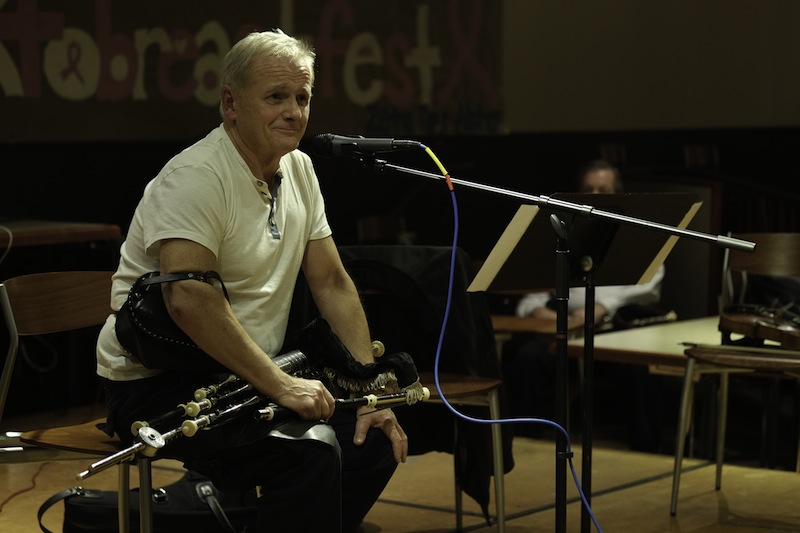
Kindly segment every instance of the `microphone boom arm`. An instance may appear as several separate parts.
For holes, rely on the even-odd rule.
[[[448,179],[454,184],[522,200],[526,203],[536,205],[542,208],[554,208],[588,218],[602,219],[629,225],[645,227],[675,235],[706,242],[722,247],[749,252],[753,252],[755,248],[755,243],[722,235],[714,235],[623,215],[598,209],[592,206],[565,201],[542,195],[533,195],[480,183],[472,182],[452,177]],[[361,161],[367,165],[368,161],[379,173],[387,170],[436,180],[445,181],[445,177],[440,174],[432,173],[391,164],[386,161],[372,158],[365,158]]]

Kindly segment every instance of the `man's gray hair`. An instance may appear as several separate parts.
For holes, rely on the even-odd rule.
[[[313,87],[314,73],[315,52],[312,46],[307,42],[288,35],[278,28],[271,30],[251,33],[239,41],[229,50],[224,59],[221,71],[221,84],[227,84],[235,88],[245,87],[249,81],[251,63],[254,57],[265,55],[285,59],[289,59],[308,66],[311,74],[311,83]]]

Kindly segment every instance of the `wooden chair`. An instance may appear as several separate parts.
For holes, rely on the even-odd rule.
[[[451,247],[395,245],[369,245],[340,247],[343,262],[360,291],[372,334],[392,351],[407,351],[415,357],[422,384],[430,389],[432,403],[442,403],[434,382],[432,361],[444,314],[452,253]],[[490,419],[500,419],[502,385],[490,312],[483,296],[467,294],[466,287],[474,275],[474,264],[464,250],[457,250],[455,258],[452,311],[442,349],[443,357],[451,366],[443,366],[439,378],[442,394],[450,404],[486,408]],[[510,433],[496,422],[489,430],[492,475],[487,477],[487,484],[493,477],[497,528],[499,532],[505,531],[504,493],[505,459],[510,456]],[[462,528],[462,494],[471,492],[458,484],[459,475],[468,477],[467,468],[458,465],[469,461],[464,459],[465,431],[471,431],[475,424],[446,413],[441,423],[454,423],[453,456],[456,473],[455,504],[457,530]],[[422,450],[429,446],[430,436],[424,434],[410,435]],[[414,418],[439,421],[433,405],[428,413],[414,413]],[[479,454],[474,448],[465,452],[474,461],[483,460],[483,449]],[[470,444],[483,447],[483,441],[470,440]],[[407,414],[398,411],[399,419]],[[497,372],[490,371],[496,364]],[[458,452],[460,461],[455,460]]]
[[[0,381],[0,417],[9,391],[16,358],[22,337],[72,331],[102,325],[110,313],[112,271],[67,271],[30,274],[11,278],[0,284],[0,310],[3,316],[3,325],[8,333],[9,345]],[[0,460],[5,463],[75,459],[110,456],[121,449],[120,441],[107,435],[96,426],[103,418],[86,423],[68,426],[37,429],[7,436],[4,441],[17,438],[21,445],[3,449]],[[152,490],[150,458],[138,458],[140,493],[140,532],[152,531],[152,511],[150,494]],[[130,532],[129,497],[130,461],[118,463],[119,527],[122,532]]]
[[[446,400],[453,405],[467,405],[487,407],[491,421],[501,419],[499,392],[502,380],[494,378],[448,373],[439,373],[439,385]],[[504,469],[502,431],[499,423],[494,423],[491,430],[492,434],[492,455],[494,472],[495,508],[498,532],[505,532]],[[436,385],[436,381],[433,372],[419,372],[420,383],[429,388],[431,395],[429,401],[443,402]],[[461,531],[463,527],[463,516],[462,491],[456,475],[455,496],[456,530]]]
[[[723,289],[720,298],[720,320],[721,344],[712,346],[702,345],[689,348],[684,352],[687,356],[678,422],[670,514],[676,515],[681,470],[686,438],[691,422],[693,393],[696,380],[702,375],[713,374],[718,376],[716,435],[716,490],[720,489],[724,454],[729,382],[730,373],[745,373],[773,378],[796,379],[800,374],[800,325],[781,316],[780,310],[772,310],[760,305],[746,305],[749,274],[752,281],[753,275],[796,278],[800,277],[800,233],[744,233],[732,236],[757,244],[753,252],[726,250],[723,265]],[[798,472],[800,472],[800,444],[797,459]]]

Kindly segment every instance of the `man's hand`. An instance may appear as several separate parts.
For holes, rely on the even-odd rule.
[[[378,409],[364,406],[359,408],[356,413],[357,414],[353,443],[358,446],[362,444],[365,440],[368,429],[372,427],[381,429],[390,441],[392,445],[393,453],[396,462],[401,463],[405,463],[408,455],[408,440],[407,436],[397,420],[392,410],[388,408]]]
[[[285,373],[283,378],[286,382],[283,393],[272,398],[276,403],[293,411],[302,418],[308,420],[321,420],[328,421],[335,409],[335,399],[321,381],[295,377]]]

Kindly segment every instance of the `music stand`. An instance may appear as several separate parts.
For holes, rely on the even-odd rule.
[[[556,421],[568,432],[567,323],[569,287],[586,284],[586,322],[584,326],[583,436],[582,483],[587,504],[591,498],[593,379],[594,290],[595,285],[629,285],[647,282],[651,279],[677,242],[677,235],[648,229],[647,224],[637,225],[620,224],[612,218],[604,219],[576,216],[575,210],[561,209],[556,204],[522,205],[496,244],[467,290],[472,291],[503,291],[526,292],[554,288],[556,292],[557,318],[556,345]],[[585,194],[558,193],[552,198],[578,205],[590,205],[623,218],[632,217],[685,229],[701,206],[693,193]],[[566,517],[566,468],[569,455],[563,435],[556,433],[556,531],[565,531]],[[589,529],[588,508],[582,506],[582,532]]]

